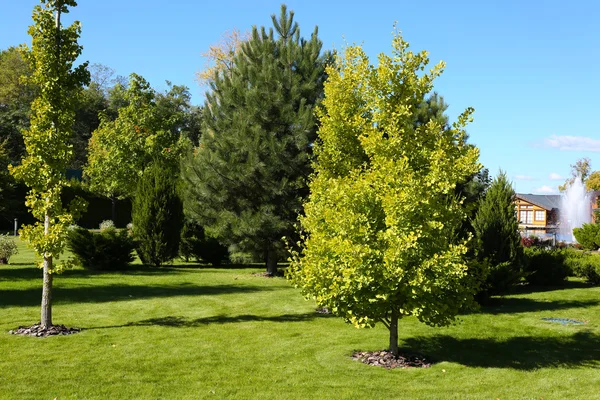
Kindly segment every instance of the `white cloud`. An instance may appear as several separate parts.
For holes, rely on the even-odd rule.
[[[561,136],[557,135],[553,135],[543,140],[543,144],[547,147],[558,149],[562,151],[581,151],[600,152],[600,140],[582,136],[571,136],[565,135]]]
[[[534,178],[530,176],[524,175],[516,175],[515,178],[515,180],[522,181],[530,181],[534,180]]]
[[[556,188],[545,185],[534,189],[534,193],[538,193],[547,194],[556,193],[557,191],[557,189]]]
[[[560,175],[556,173],[552,172],[551,174],[550,172],[549,179],[552,180],[561,180],[565,179]]]

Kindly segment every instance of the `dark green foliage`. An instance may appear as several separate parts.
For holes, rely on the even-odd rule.
[[[61,197],[64,203],[68,203],[77,197],[84,199],[88,205],[86,211],[82,213],[76,221],[78,226],[90,229],[97,229],[100,223],[105,220],[112,220],[117,228],[124,228],[131,220],[131,211],[132,205],[130,199],[115,200],[117,204],[114,217],[112,214],[112,204],[111,200],[90,191],[86,185],[72,180],[69,187],[65,188]]]
[[[494,180],[480,203],[473,225],[476,240],[477,258],[481,261],[486,261],[489,267],[489,273],[483,288],[488,294],[498,294],[506,292],[521,279],[524,258],[520,235],[518,231],[518,223],[514,208],[514,199],[515,193],[504,172],[500,173]]]
[[[93,233],[83,228],[76,228],[69,233],[68,240],[68,246],[79,264],[85,268],[104,271],[111,270],[118,270],[126,268],[134,259],[133,253],[135,245],[132,239],[128,234],[126,230],[119,231],[114,228],[109,228],[104,230],[99,233]]]
[[[203,228],[198,224],[191,221],[186,221],[181,232],[180,254],[187,262],[191,258],[211,264],[218,267],[223,261],[227,260],[228,254],[228,250],[226,246],[220,244],[218,240],[206,236]]]
[[[307,179],[312,170],[310,163],[313,143],[316,137],[316,123],[313,107],[322,99],[326,65],[329,55],[321,55],[322,42],[318,39],[316,29],[308,40],[301,38],[298,24],[293,21],[293,14],[282,5],[280,18],[272,17],[274,29],[254,28],[250,39],[242,45],[230,73],[216,75],[207,98],[203,113],[203,133],[197,150],[184,161],[183,174],[186,182],[185,205],[187,216],[201,223],[209,234],[228,246],[235,245],[242,250],[266,255],[268,272],[275,273],[278,252],[283,247],[282,236],[295,236],[294,224],[301,209],[302,199],[308,194]]]
[[[584,249],[591,250],[597,250],[600,246],[600,224],[587,223],[582,225],[582,227],[573,229],[573,234],[578,243],[582,245]]]
[[[158,267],[178,256],[180,235],[183,223],[183,214],[182,203],[177,193],[175,173],[172,169],[158,163],[154,163],[146,169],[138,184],[132,208],[133,230],[135,239],[137,243],[137,252],[143,263]]]
[[[88,142],[91,137],[93,131],[97,129],[100,123],[100,114],[106,110],[108,103],[101,88],[96,82],[93,82],[83,90],[81,99],[76,109],[75,122],[73,129],[73,134],[72,141],[74,153],[74,157],[71,163],[71,168],[80,169],[85,165],[87,158],[87,152]]]
[[[566,262],[576,276],[583,278],[588,282],[592,284],[600,284],[600,254],[587,252],[571,249],[566,249]]]
[[[524,249],[524,253],[526,257],[526,263],[525,274],[527,282],[532,285],[539,286],[552,286],[564,284],[568,276],[572,273],[571,269],[566,262],[566,255],[565,250],[549,248],[551,249],[533,246]]]

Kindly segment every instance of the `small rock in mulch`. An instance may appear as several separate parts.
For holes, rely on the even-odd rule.
[[[391,352],[383,350],[385,351],[363,352],[355,352],[352,357],[353,359],[369,365],[382,367],[387,369],[400,368],[429,368],[433,363],[420,356],[404,355],[400,354],[397,358]]]
[[[331,311],[326,307],[319,307],[318,309],[317,307],[315,311],[320,314],[331,314]]]
[[[38,337],[44,337],[56,335],[69,335],[81,332],[81,328],[69,328],[62,325],[54,325],[47,328],[43,328],[40,324],[36,324],[28,327],[22,326],[14,330],[9,331],[10,334]]]

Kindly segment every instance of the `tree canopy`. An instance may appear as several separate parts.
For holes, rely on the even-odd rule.
[[[454,194],[457,185],[479,171],[478,149],[466,143],[466,127],[474,110],[469,108],[449,127],[444,118],[429,118],[421,124],[416,122],[426,95],[432,91],[434,79],[442,73],[444,62],[439,63],[428,73],[421,74],[429,60],[426,52],[413,53],[398,33],[393,40],[393,56],[379,55],[379,66],[373,66],[360,46],[348,47],[335,65],[328,68],[323,105],[317,112],[321,124],[315,144],[315,172],[310,181],[310,194],[300,221],[305,238],[302,250],[293,257],[289,277],[306,295],[358,327],[372,326],[381,321],[390,331],[390,348],[395,355],[398,351],[398,319],[412,314],[424,323],[437,326],[449,324],[461,308],[469,303],[473,290],[466,282],[467,267],[463,259],[467,249],[465,240],[457,239],[456,232],[466,215],[459,197]]]
[[[203,112],[203,135],[195,151],[184,163],[183,175],[186,181],[185,209],[188,216],[202,224],[208,235],[240,249],[265,256],[270,274],[276,272],[278,255],[283,249],[282,236],[294,234],[293,226],[300,211],[302,198],[307,194],[307,179],[310,173],[310,159],[317,126],[314,116],[314,107],[322,97],[322,87],[328,55],[321,52],[322,42],[318,39],[316,27],[309,39],[303,39],[293,14],[282,5],[280,17],[272,16],[273,28],[253,28],[251,36],[236,54],[229,74],[214,74]]]
[[[59,257],[65,245],[68,226],[74,223],[73,214],[81,208],[81,203],[76,201],[67,208],[63,207],[61,197],[62,189],[68,185],[65,173],[73,154],[70,142],[75,115],[75,108],[83,86],[89,82],[89,74],[86,69],[87,63],[74,67],[74,63],[83,49],[77,42],[81,31],[79,21],[63,29],[61,22],[61,14],[68,13],[69,8],[78,5],[74,0],[41,0],[45,7],[35,6],[33,13],[33,23],[28,32],[32,38],[31,50],[23,46],[20,53],[31,69],[31,74],[25,81],[39,90],[31,106],[31,123],[29,129],[22,131],[26,152],[21,164],[10,168],[12,174],[31,188],[25,202],[38,222],[21,228],[21,235],[43,259],[42,263],[44,280],[43,285],[41,325],[46,328],[52,325],[51,300],[53,273],[60,271],[60,265],[53,264],[53,258]]]
[[[173,165],[178,163],[182,145],[180,141],[181,133],[182,107],[189,105],[189,94],[184,87],[174,86],[173,91],[163,96],[158,96],[145,79],[136,74],[131,74],[127,88],[117,84],[114,90],[117,94],[116,98],[123,103],[118,109],[116,118],[112,118],[108,113],[101,114],[99,128],[92,133],[89,143],[88,163],[85,167],[84,174],[92,191],[110,198],[122,198],[131,197],[135,191],[137,183],[146,167],[155,160]]]

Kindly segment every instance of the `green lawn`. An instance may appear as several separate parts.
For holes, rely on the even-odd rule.
[[[32,253],[21,246],[21,253],[11,260],[12,265],[0,267],[0,399],[195,399],[199,398],[346,399],[600,399],[600,290],[574,280],[563,290],[527,291],[501,299],[478,314],[464,315],[456,325],[448,328],[430,328],[410,318],[400,322],[400,337],[405,350],[422,354],[439,363],[427,369],[387,370],[362,364],[349,358],[354,350],[378,350],[387,347],[388,334],[384,327],[359,331],[336,317],[319,315],[285,279],[251,276],[262,269],[216,269],[175,267],[153,270],[138,267],[123,273],[91,274],[83,270],[70,270],[55,279],[54,322],[85,329],[74,336],[42,338],[23,337],[6,334],[9,329],[38,322],[42,272],[34,268]],[[569,318],[588,321],[583,326],[565,326],[541,321],[543,317]]]

